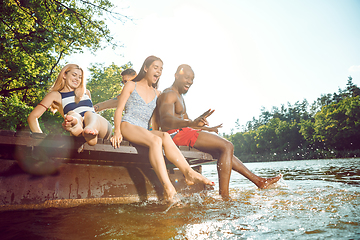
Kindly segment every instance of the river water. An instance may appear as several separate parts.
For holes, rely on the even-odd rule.
[[[269,189],[259,190],[250,182],[242,176],[233,172],[231,179],[231,195],[234,201],[230,202],[223,202],[219,196],[217,188],[208,192],[206,196],[197,194],[191,196],[181,197],[181,202],[175,206],[163,205],[154,201],[124,205],[91,205],[71,208],[22,211],[0,212],[0,239],[136,239],[287,239],[360,239],[360,159],[351,159],[313,160],[259,163],[246,163],[247,167],[256,174],[264,177],[276,175],[282,173],[283,177],[278,184]],[[211,180],[218,184],[216,165],[203,165],[203,174]]]

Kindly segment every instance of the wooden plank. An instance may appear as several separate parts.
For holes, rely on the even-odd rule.
[[[59,158],[66,160],[72,159],[73,163],[78,158],[79,163],[86,159],[89,160],[96,160],[107,161],[112,163],[121,162],[125,164],[132,164],[145,163],[149,162],[141,160],[148,157],[148,149],[142,146],[131,144],[127,141],[123,141],[120,148],[113,148],[108,140],[99,139],[97,144],[94,146],[89,146],[82,137],[73,137],[62,135],[31,134],[28,132],[22,132],[0,131],[0,148],[3,147],[3,151],[0,150],[0,158],[5,158],[1,156],[1,154],[7,153],[7,158],[17,160],[21,159],[30,154],[36,157],[36,155],[47,155],[48,157]],[[195,149],[187,147],[179,147],[183,154],[190,164],[197,164],[201,162],[209,162],[214,161],[213,157],[210,154],[201,152]]]

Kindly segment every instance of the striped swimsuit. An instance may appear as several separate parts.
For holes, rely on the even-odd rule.
[[[69,111],[73,111],[79,114],[83,117],[84,117],[85,113],[86,112],[90,111],[94,113],[95,113],[95,111],[93,107],[93,104],[89,96],[85,93],[84,95],[79,102],[80,103],[75,103],[75,95],[74,91],[70,91],[72,92],[60,92],[62,99],[62,103],[64,114],[65,116]],[[112,132],[112,127],[110,123],[108,121],[107,131],[103,139],[109,139]]]
[[[135,83],[135,88],[131,94],[130,95],[125,105],[125,112],[122,118],[122,121],[128,122],[134,125],[136,125],[142,127],[146,129],[149,129],[150,121],[151,118],[154,110],[156,106],[157,95],[155,90],[154,88],[155,96],[155,97],[151,102],[147,103],[143,100],[141,96],[137,93],[136,88],[136,81]]]
[[[74,91],[70,91],[72,92],[60,92],[62,99],[62,103],[64,114],[65,116],[69,111],[73,111],[79,114],[83,117],[84,117],[85,112],[90,111],[95,113],[92,102],[88,95],[85,93],[84,95],[81,99],[79,103],[75,103],[75,95]]]

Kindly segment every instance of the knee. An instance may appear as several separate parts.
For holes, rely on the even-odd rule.
[[[234,152],[234,148],[233,144],[229,141],[225,139],[223,139],[222,144],[220,146],[222,152],[229,152],[233,153]]]
[[[161,137],[154,135],[153,135],[151,139],[151,146],[153,147],[157,147],[162,146],[162,142],[163,142]]]
[[[166,133],[168,132],[163,132],[162,135],[163,146],[165,147],[166,146],[170,146],[174,145],[175,147],[175,145],[172,138],[171,138],[170,134]]]
[[[160,136],[163,142],[169,141],[173,141],[172,140],[170,136],[167,132],[162,132]]]
[[[87,111],[86,113],[85,111],[84,117],[90,117],[94,115],[96,113],[90,112],[92,111]],[[81,115],[79,114],[78,114],[79,116]]]

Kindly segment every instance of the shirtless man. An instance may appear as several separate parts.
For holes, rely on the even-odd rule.
[[[116,108],[118,103],[118,98],[120,95],[120,94],[113,98],[106,101],[95,104],[94,107],[95,112],[99,112],[107,109]],[[121,73],[122,79],[122,83],[124,84],[127,82],[132,80],[137,76],[136,71],[131,68],[128,68]]]
[[[167,131],[172,137],[176,145],[181,146],[188,146],[193,147],[201,151],[212,154],[218,158],[217,166],[219,181],[219,193],[224,200],[230,200],[229,191],[229,185],[231,170],[234,170],[247,178],[251,181],[258,187],[262,189],[268,188],[272,184],[278,181],[282,175],[270,178],[263,178],[256,175],[249,170],[245,166],[233,153],[234,152],[232,143],[225,139],[217,135],[209,132],[218,132],[218,128],[222,126],[208,127],[208,123],[206,118],[212,114],[214,110],[209,110],[194,120],[190,120],[187,114],[184,100],[182,95],[186,94],[193,82],[194,77],[194,73],[190,66],[184,64],[179,66],[175,74],[175,80],[172,86],[164,90],[157,100],[157,107],[155,110],[155,116],[162,131]]]

